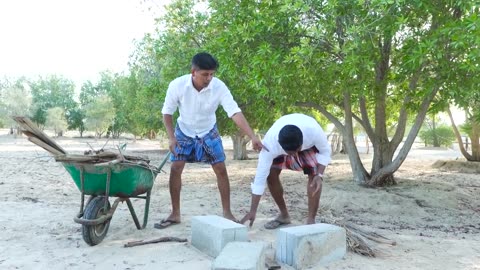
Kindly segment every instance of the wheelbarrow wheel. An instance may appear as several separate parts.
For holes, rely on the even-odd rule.
[[[108,231],[110,220],[108,220],[103,223],[96,225],[82,225],[82,233],[84,241],[91,246],[97,245],[103,240],[106,235]],[[105,203],[105,196],[100,196],[92,199],[88,204],[85,209],[83,218],[85,219],[92,220],[96,219],[107,213],[110,208],[110,204],[111,203],[107,202],[107,210],[104,209]]]

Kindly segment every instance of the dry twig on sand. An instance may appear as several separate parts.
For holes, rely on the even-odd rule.
[[[336,225],[342,227],[346,230],[347,242],[347,246],[349,250],[355,253],[365,256],[372,257],[376,257],[378,253],[378,250],[374,248],[375,243],[392,245],[396,245],[396,242],[385,237],[377,233],[372,231],[368,231],[357,226],[353,224],[340,221],[333,218],[329,219],[323,218],[322,222],[331,224]]]
[[[132,247],[142,245],[157,243],[164,242],[187,242],[187,239],[174,237],[161,237],[161,238],[145,241],[144,240],[129,242],[128,243],[123,246],[125,247]]]

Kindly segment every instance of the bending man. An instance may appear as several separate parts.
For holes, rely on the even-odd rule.
[[[280,210],[280,214],[276,218],[265,224],[265,228],[270,229],[274,229],[281,225],[292,223],[290,218],[283,195],[283,187],[279,178],[282,169],[288,169],[298,171],[303,171],[308,177],[307,187],[308,205],[308,214],[305,224],[314,224],[319,205],[322,188],[323,174],[331,159],[331,148],[324,132],[319,124],[314,118],[301,114],[290,114],[282,117],[277,120],[267,132],[263,141],[264,146],[270,151],[260,151],[257,169],[254,181],[251,185],[252,195],[250,211],[240,222],[243,224],[249,219],[251,227],[256,217],[256,214],[260,199],[267,185],[274,200]]]

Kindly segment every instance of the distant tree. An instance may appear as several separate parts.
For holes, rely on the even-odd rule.
[[[68,122],[68,129],[71,130],[78,130],[80,137],[83,137],[83,134],[85,130],[85,123],[84,125],[85,117],[85,111],[84,109],[80,107],[76,107],[70,111],[67,118]]]
[[[12,132],[15,127],[16,129],[16,124],[11,117],[14,116],[31,116],[32,98],[26,82],[26,78],[21,78],[14,81],[6,80],[0,85],[1,89],[0,102],[0,118],[5,125],[11,128]]]
[[[43,126],[45,124],[47,116],[47,111],[49,108],[58,107],[62,108],[69,115],[70,111],[76,108],[76,101],[73,99],[74,95],[75,85],[73,81],[58,75],[49,75],[45,77],[39,77],[38,79],[29,81],[29,85],[31,89],[33,105],[33,119],[39,126]]]
[[[54,130],[56,136],[60,137],[63,136],[63,132],[67,130],[68,124],[66,119],[64,110],[62,108],[58,107],[52,107],[54,108],[49,108],[47,111],[47,117],[46,121],[45,126]]]
[[[111,126],[115,116],[115,110],[112,103],[111,99],[106,95],[97,97],[91,104],[86,105],[85,112],[86,116],[85,121],[85,126],[87,130],[94,131],[96,137],[101,138],[103,134],[107,132],[108,128]]]

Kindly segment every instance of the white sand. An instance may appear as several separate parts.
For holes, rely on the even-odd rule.
[[[148,240],[166,236],[173,236],[190,239],[190,219],[196,215],[221,215],[221,207],[214,174],[209,165],[197,164],[188,164],[184,172],[184,183],[182,193],[182,223],[163,230],[154,229],[152,224],[167,216],[170,210],[170,200],[168,190],[168,174],[159,174],[153,189],[149,223],[145,230],[137,230],[124,203],[119,205],[112,219],[107,236],[98,246],[90,247],[82,239],[81,226],[72,219],[79,210],[80,193],[67,171],[45,151],[29,142],[23,137],[17,138],[0,134],[0,269],[211,269],[212,258],[200,252],[187,243],[160,243],[128,248],[122,247],[125,243],[137,240]],[[441,159],[452,159],[460,155],[454,150],[418,149],[413,151],[397,173],[398,185],[390,188],[368,189],[357,186],[351,180],[351,172],[347,156],[336,156],[327,171],[327,179],[324,185],[319,216],[336,216],[377,232],[397,242],[397,246],[377,245],[382,254],[376,258],[368,258],[349,252],[344,260],[332,263],[326,267],[314,267],[310,269],[480,269],[480,176],[476,173],[459,172],[460,165],[444,169],[431,167],[435,161]],[[256,160],[242,161],[233,161],[228,150],[227,168],[229,172],[232,192],[232,207],[237,218],[241,218],[249,208],[250,198],[249,184],[254,174]],[[282,175],[288,205],[295,225],[303,224],[307,208],[305,178],[301,173],[286,171]],[[262,225],[277,214],[277,209],[268,191],[262,200],[255,224],[249,231],[249,238],[254,241],[261,240],[270,243],[269,257],[273,254],[275,243],[274,231],[265,230]],[[134,154],[148,155],[154,165],[159,163],[165,152],[159,150],[159,141],[128,141],[127,150]],[[87,142],[97,149],[106,142],[92,139],[64,139],[56,141],[70,152],[88,150]],[[143,200],[135,200],[134,205],[138,215],[143,213]],[[109,142],[107,147],[112,148],[120,142]],[[293,269],[286,265],[282,265],[282,269]],[[169,169],[168,163],[164,168]]]

